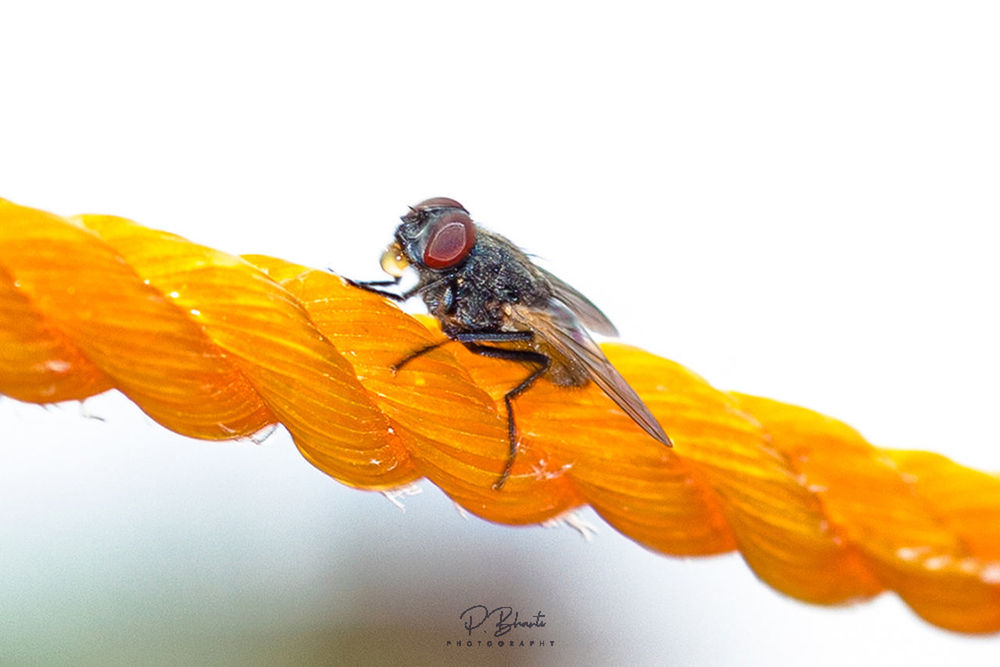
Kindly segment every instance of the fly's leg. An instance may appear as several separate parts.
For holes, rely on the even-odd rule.
[[[355,281],[352,279],[341,277],[351,285],[365,289],[369,287],[388,286],[394,286],[399,284],[401,279],[397,278],[387,280],[373,281]]]
[[[397,372],[407,363],[452,341],[463,343],[469,351],[485,357],[531,364],[538,366],[526,378],[505,394],[504,399],[507,415],[509,451],[504,469],[492,487],[496,490],[501,490],[511,473],[518,449],[518,436],[513,410],[513,400],[532,386],[551,366],[551,358],[544,354],[530,350],[523,350],[492,347],[481,343],[497,343],[529,341],[533,339],[533,333],[529,331],[481,331],[454,333],[447,338],[414,351],[392,366],[393,372]]]
[[[356,281],[340,276],[348,285],[362,289],[379,295],[397,302],[403,302],[420,293],[443,282],[446,278],[437,279],[427,283],[420,283],[400,294],[380,289],[377,287],[398,285],[402,278],[396,278],[391,280],[375,281]]]
[[[514,350],[487,346],[471,342],[466,342],[466,347],[472,352],[486,357],[525,363],[537,364],[537,368],[520,383],[505,394],[504,399],[507,412],[509,451],[508,457],[503,471],[492,487],[496,490],[501,490],[511,473],[518,449],[518,436],[513,411],[513,400],[532,386],[549,368],[551,364],[551,358],[544,354],[528,350]]]
[[[405,365],[419,357],[451,342],[451,339],[445,339],[425,346],[416,350],[392,365],[390,368],[393,374],[398,373],[402,368]]]
[[[400,279],[398,278],[392,280],[372,281],[357,281],[347,278],[341,277],[348,285],[362,289],[399,302],[403,302],[409,297],[404,294],[399,294],[380,289],[378,287],[399,285]]]
[[[531,340],[533,336],[532,332],[524,331],[517,331],[513,332],[467,332],[457,333],[446,338],[416,350],[391,366],[391,370],[396,373],[413,360],[442,346],[454,341],[469,344],[483,342],[510,342]],[[490,349],[500,349],[498,348],[486,348]]]

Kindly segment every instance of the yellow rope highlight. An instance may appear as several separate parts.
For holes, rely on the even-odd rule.
[[[334,275],[263,256],[235,257],[117,217],[86,215],[66,218],[0,200],[0,394],[36,404],[81,399],[116,387],[165,428],[196,438],[221,440],[247,436],[279,421],[309,461],[339,481],[363,489],[388,489],[426,477],[467,510],[490,521],[512,524],[537,523],[587,503],[620,532],[658,553],[689,556],[739,550],[758,577],[785,594],[817,604],[843,604],[893,589],[921,616],[936,625],[961,632],[1000,631],[1000,478],[958,465],[936,454],[878,450],[845,424],[805,409],[757,397],[720,391],[678,364],[623,345],[605,345],[604,350],[666,428],[676,446],[671,450],[653,441],[596,388],[568,389],[542,382],[516,402],[521,446],[512,476],[501,492],[490,488],[505,462],[507,443],[502,394],[524,374],[524,368],[470,354],[459,345],[448,345],[414,361],[396,376],[389,365],[442,335],[430,321],[411,317],[376,295],[347,286]]]

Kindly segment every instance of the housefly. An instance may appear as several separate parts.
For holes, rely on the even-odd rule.
[[[394,365],[396,371],[415,359],[450,341],[460,342],[470,351],[486,357],[519,362],[530,368],[530,373],[503,396],[507,413],[509,456],[493,489],[502,489],[511,472],[518,448],[518,435],[512,402],[543,376],[557,385],[578,387],[593,381],[648,434],[668,447],[672,443],[652,413],[589,336],[586,330],[617,337],[617,329],[593,303],[562,280],[534,264],[524,252],[506,238],[476,225],[463,205],[450,198],[430,198],[410,208],[395,231],[395,239],[382,256],[381,266],[394,279],[353,284],[401,302],[420,294],[430,313],[439,321],[447,339],[413,351]],[[416,269],[418,284],[401,294],[385,291],[378,287],[398,285],[407,267]]]

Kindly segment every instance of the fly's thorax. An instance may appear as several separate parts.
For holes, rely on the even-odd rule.
[[[512,304],[524,306],[542,306],[552,297],[551,286],[546,278],[523,252],[504,237],[481,229],[479,240],[467,260],[463,276],[467,279],[463,291],[467,293],[475,291],[487,295],[498,304]]]
[[[440,321],[464,331],[491,330],[506,330],[510,320],[510,306],[544,307],[551,297],[552,291],[546,278],[523,253],[503,238],[486,232],[481,232],[477,242],[463,262],[446,270],[437,270],[415,263],[421,284],[426,286],[421,293],[429,312]]]

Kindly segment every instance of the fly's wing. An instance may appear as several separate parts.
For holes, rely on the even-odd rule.
[[[568,284],[544,269],[536,266],[551,285],[555,298],[564,304],[578,317],[585,327],[599,334],[616,337],[619,335],[616,328],[597,306],[593,304],[590,300]]]
[[[569,364],[583,371],[623,410],[652,437],[668,446],[672,446],[671,441],[649,409],[589,336],[569,306],[553,298],[545,311],[521,306],[514,306],[511,313],[512,319],[519,324],[518,328],[529,329]]]

